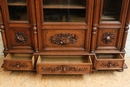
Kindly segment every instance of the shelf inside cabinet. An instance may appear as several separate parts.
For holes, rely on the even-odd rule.
[[[14,3],[8,3],[8,6],[26,6],[26,3],[16,2]]]
[[[102,21],[114,21],[119,20],[113,16],[110,16],[102,15]]]
[[[46,9],[85,9],[87,7],[80,5],[43,5],[43,8]]]
[[[11,6],[26,6],[27,4],[26,5],[26,0],[8,0],[8,5]]]

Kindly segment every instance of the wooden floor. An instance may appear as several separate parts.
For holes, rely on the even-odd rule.
[[[0,87],[130,87],[130,70],[129,68],[124,70],[123,72],[111,71],[99,71],[92,74],[80,75],[42,75],[38,74],[35,72],[26,72],[20,71],[22,72],[14,71],[4,71],[1,67],[0,69]],[[126,58],[126,63],[130,68],[130,58]],[[2,65],[3,58],[0,58],[0,65]]]

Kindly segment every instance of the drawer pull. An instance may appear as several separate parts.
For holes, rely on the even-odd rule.
[[[55,36],[53,36],[50,38],[52,43],[60,45],[65,45],[76,42],[77,41],[77,37],[74,33],[74,36],[73,34],[65,33],[66,34],[58,33],[60,34],[55,34]]]

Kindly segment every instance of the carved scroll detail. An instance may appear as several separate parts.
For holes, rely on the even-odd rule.
[[[24,44],[27,40],[27,35],[23,32],[16,32],[15,34],[15,38],[18,43]]]
[[[103,43],[107,44],[111,44],[109,43],[113,42],[114,38],[114,34],[111,32],[105,32],[102,37],[102,39]]]
[[[63,73],[71,71],[76,72],[82,72],[87,70],[87,68],[85,67],[72,66],[62,65],[60,66],[54,66],[44,67],[40,68],[43,70],[41,71],[48,72],[57,72],[58,71]]]
[[[9,67],[16,68],[27,68],[28,67],[26,63],[14,62],[16,63],[13,62],[9,64]]]
[[[65,45],[76,42],[77,41],[77,37],[74,33],[74,36],[73,34],[65,33],[66,34],[61,33],[59,34],[55,34],[55,36],[53,36],[50,38],[52,43],[60,45]]]
[[[108,61],[110,62],[104,62],[99,66],[104,67],[108,67],[109,68],[114,67],[118,67],[120,65],[116,62]]]

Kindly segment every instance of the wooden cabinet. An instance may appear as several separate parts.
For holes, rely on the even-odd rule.
[[[121,71],[125,69],[124,65],[125,45],[128,31],[128,27],[130,20],[130,0],[71,0],[0,0],[0,27],[3,41],[5,57],[3,67],[6,70],[23,70],[36,71],[41,74],[83,74],[90,73],[94,71],[103,70],[117,70]]]

